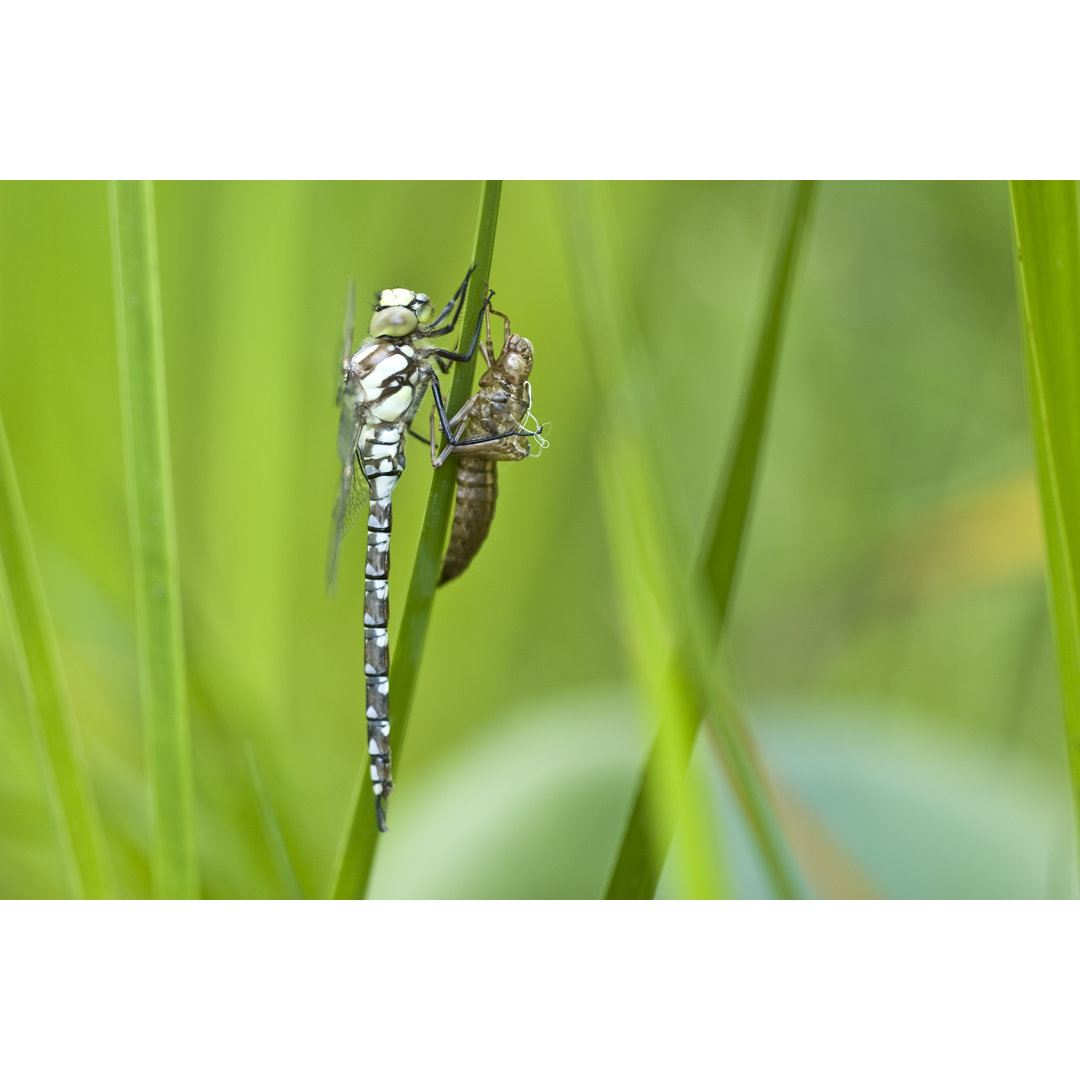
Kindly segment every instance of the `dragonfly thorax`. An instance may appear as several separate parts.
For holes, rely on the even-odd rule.
[[[380,422],[397,423],[411,418],[415,397],[415,389],[420,376],[414,349],[404,342],[381,340],[375,340],[364,346],[353,355],[345,366],[345,382],[342,394],[362,416],[364,420]]]

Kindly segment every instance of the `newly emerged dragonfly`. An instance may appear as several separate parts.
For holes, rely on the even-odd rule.
[[[454,518],[439,583],[444,584],[464,572],[487,537],[494,515],[498,492],[497,471],[498,461],[517,461],[531,455],[528,435],[534,437],[541,448],[548,446],[540,426],[530,433],[520,429],[531,416],[532,394],[529,378],[533,364],[533,346],[529,340],[512,332],[509,317],[489,305],[485,311],[486,341],[479,346],[487,366],[475,393],[449,422],[456,438],[437,454],[434,410],[431,415],[430,441],[433,466],[440,466],[451,453],[459,457]],[[502,351],[495,359],[491,333],[491,315],[499,316],[504,322]],[[511,430],[517,433],[500,438],[497,433]]]
[[[452,332],[458,322],[472,268],[437,318],[428,296],[405,289],[384,289],[377,297],[368,335],[358,352],[352,354],[353,302],[351,289],[347,310],[341,380],[337,398],[341,411],[337,444],[342,470],[328,561],[328,587],[333,591],[339,550],[343,536],[365,506],[369,507],[364,602],[366,707],[368,746],[378,828],[385,832],[386,801],[393,788],[390,753],[388,629],[389,615],[389,561],[392,493],[405,467],[404,438],[430,384],[442,427],[453,444],[461,444],[452,434],[435,371],[427,361],[433,358],[445,374],[453,361],[467,361],[477,346],[483,315],[482,308],[467,349],[461,353],[424,343]]]

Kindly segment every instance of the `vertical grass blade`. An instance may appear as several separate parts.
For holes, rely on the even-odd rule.
[[[390,674],[391,700],[391,753],[396,767],[400,762],[403,742],[422,659],[451,515],[457,472],[457,460],[451,455],[445,464],[433,472],[430,491],[392,660]],[[356,786],[349,821],[342,841],[331,896],[336,899],[358,898],[365,895],[378,835],[368,797],[367,768],[364,764]],[[467,340],[479,314],[490,275],[502,181],[483,182],[473,258],[477,268],[469,284],[461,320],[462,328],[459,349]],[[452,416],[464,405],[472,387],[474,363],[472,359],[455,365],[447,412]]]
[[[702,898],[725,897],[730,876],[723,864],[722,849],[703,820],[694,815],[704,802],[691,799],[692,778],[687,771],[704,699],[684,651],[675,649],[688,608],[673,598],[678,592],[665,544],[662,512],[654,493],[661,488],[651,473],[639,439],[606,422],[597,450],[605,519],[632,666],[641,696],[658,727],[641,804],[636,809],[637,834],[647,851],[619,886],[619,897],[644,899],[652,896],[678,824],[682,825],[673,863],[685,893]],[[648,872],[656,867],[656,879]]]
[[[194,829],[191,753],[170,456],[153,188],[148,181],[122,181],[109,184],[125,451],[135,575],[138,653],[143,716],[148,755],[152,822],[152,864],[155,895],[164,898],[191,898],[199,895]]]
[[[62,673],[59,652],[36,559],[3,420],[0,415],[0,599],[11,615],[16,663],[43,764],[49,800],[73,895],[80,898],[102,898],[111,894],[111,882],[100,821]]]
[[[754,494],[781,343],[799,251],[808,226],[816,182],[803,180],[796,187],[777,255],[750,373],[730,451],[726,472],[718,490],[710,527],[706,534],[702,554],[702,569],[715,610],[718,634],[724,630]]]
[[[254,744],[248,743],[246,750],[247,763],[261,828],[273,863],[282,897],[289,899],[304,899],[303,892],[289,854],[266,782],[259,764]]]
[[[678,696],[686,707],[666,709],[638,786],[607,890],[607,898],[642,898],[654,895],[674,830],[674,816],[657,809],[680,801],[672,798],[672,776],[684,773],[703,714],[715,725],[730,774],[778,896],[803,896],[803,887],[769,801],[768,794],[747,743],[748,734],[733,722],[714,659],[723,631],[760,461],[782,330],[799,249],[809,221],[814,185],[806,181],[796,188],[777,256],[746,393],[714,513],[702,545],[703,557],[691,578],[670,581],[683,630],[669,659],[670,686],[682,688]],[[571,221],[577,248],[586,255],[580,271],[581,283],[590,282],[589,295],[595,299],[597,284],[611,275],[601,264],[588,266],[588,253],[581,239],[589,234],[590,221],[602,218],[594,201],[591,213],[583,207]],[[611,299],[596,308],[606,312],[608,339],[617,341],[619,322]],[[635,407],[633,400],[622,405],[620,423],[625,429]],[[616,373],[600,371],[604,383],[614,385]],[[604,354],[600,340],[591,351],[598,358]],[[653,486],[639,477],[639,488],[647,491]],[[622,345],[624,356],[634,346],[629,340]]]
[[[1035,445],[1049,572],[1048,583],[1062,695],[1067,749],[1077,824],[1080,829],[1080,598],[1077,573],[1080,568],[1080,231],[1076,184],[1072,181],[1013,181],[1010,185],[1017,255],[1018,281],[1026,348],[1026,370],[1032,435]]]

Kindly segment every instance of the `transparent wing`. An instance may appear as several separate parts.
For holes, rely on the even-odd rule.
[[[352,346],[354,333],[355,313],[355,282],[350,280],[347,290],[346,303],[346,311],[344,323],[342,355],[337,371],[338,380],[337,385],[337,403],[341,405],[342,392],[345,385],[345,366],[352,354]]]
[[[347,294],[341,365],[337,401],[342,407],[337,444],[342,471],[338,496],[333,515],[333,524],[327,566],[327,586],[331,593],[335,588],[338,555],[341,541],[369,498],[368,484],[357,459],[357,449],[362,426],[361,418],[353,405],[343,399],[346,382],[346,365],[352,354],[355,302],[355,284],[350,282]]]
[[[370,490],[356,451],[361,429],[359,418],[351,416],[353,409],[345,409],[342,414],[339,436],[339,453],[342,458],[342,471],[339,492],[333,515],[333,522],[327,568],[327,586],[330,593],[335,589],[338,555],[342,540],[370,500]]]
[[[354,460],[350,488],[347,496],[342,527],[342,536],[347,535],[358,517],[365,512],[370,501],[370,489],[369,484],[363,473],[362,463],[358,454]]]

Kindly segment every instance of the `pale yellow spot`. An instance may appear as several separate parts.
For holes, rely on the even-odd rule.
[[[392,422],[398,420],[407,410],[412,400],[413,390],[411,386],[405,386],[371,408],[372,415],[385,422]]]
[[[399,306],[406,306],[411,303],[416,299],[416,295],[413,291],[402,288],[382,290],[378,302],[379,306],[386,307],[398,305]]]

